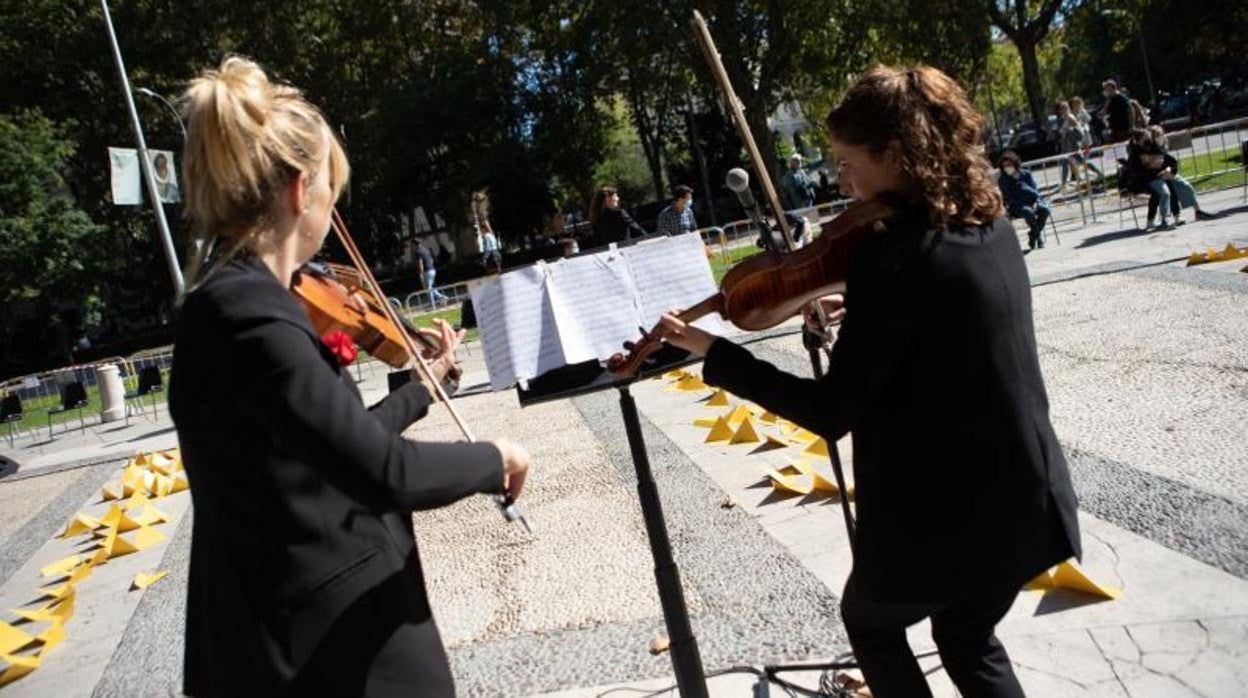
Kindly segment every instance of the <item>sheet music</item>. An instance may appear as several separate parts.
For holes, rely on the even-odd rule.
[[[638,293],[638,311],[644,327],[649,328],[656,324],[662,313],[674,308],[687,308],[717,293],[718,289],[713,277],[702,239],[696,232],[643,243],[622,250]],[[693,323],[699,327],[721,335],[727,331],[727,327],[716,314]]]
[[[546,290],[546,265],[537,265],[511,271],[473,290],[472,299],[484,348],[491,385],[494,390],[506,389],[519,380],[530,379],[567,363],[563,354],[554,312]]]
[[[623,342],[637,338],[641,323],[636,302],[637,292],[627,263],[620,251],[612,251],[561,260],[550,265],[547,284],[548,294],[559,330],[563,354],[570,364],[594,359],[603,360],[623,350]]]

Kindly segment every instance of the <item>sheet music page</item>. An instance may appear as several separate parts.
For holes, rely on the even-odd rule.
[[[508,388],[519,380],[529,379],[565,364],[554,313],[547,293],[546,265],[541,264],[509,272],[473,290],[472,295],[492,389],[499,390]]]
[[[569,363],[607,359],[613,354],[623,351],[623,342],[636,339],[641,322],[636,303],[637,292],[627,263],[620,251],[611,251],[566,259],[550,264],[547,284],[548,293],[558,326],[564,356]]]
[[[644,242],[622,250],[638,293],[639,313],[643,326],[648,329],[657,323],[662,313],[674,308],[687,308],[717,293],[718,289],[713,277],[702,239],[698,233],[688,233],[651,242]],[[698,327],[717,334],[725,334],[730,330],[716,313],[693,323]]]

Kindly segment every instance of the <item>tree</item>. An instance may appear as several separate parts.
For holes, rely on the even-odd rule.
[[[0,115],[0,302],[7,308],[26,307],[34,309],[34,317],[47,322],[35,326],[38,332],[24,338],[28,347],[47,355],[57,351],[46,341],[51,330],[62,329],[64,334],[77,331],[94,319],[77,312],[65,314],[61,311],[82,309],[88,315],[98,311],[99,289],[93,268],[104,230],[79,209],[70,194],[63,173],[75,147],[60,132],[56,125],[37,111],[23,111],[13,115]],[[7,332],[4,341],[15,340]],[[6,356],[13,347],[4,347]],[[56,327],[69,323],[74,327]]]
[[[1017,48],[1022,65],[1024,85],[1032,118],[1038,129],[1044,127],[1047,106],[1037,58],[1037,46],[1048,36],[1054,20],[1062,6],[1063,0],[989,0],[987,7],[992,23],[1002,31]]]

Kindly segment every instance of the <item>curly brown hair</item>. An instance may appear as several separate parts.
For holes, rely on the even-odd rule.
[[[984,120],[971,106],[959,84],[939,70],[926,65],[904,70],[878,65],[862,76],[825,120],[829,132],[836,140],[880,154],[897,141],[902,170],[912,185],[911,195],[925,205],[931,226],[943,230],[953,226],[982,226],[1003,214],[1002,198],[989,174],[990,166],[981,149]]]

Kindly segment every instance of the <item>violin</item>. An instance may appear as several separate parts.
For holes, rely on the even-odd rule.
[[[776,249],[749,257],[729,269],[722,280],[719,292],[683,311],[676,317],[688,323],[714,312],[743,330],[752,331],[770,328],[794,316],[820,297],[843,290],[852,253],[869,236],[883,230],[897,209],[886,200],[878,199],[855,203],[829,224],[817,239],[800,249],[796,248],[779,199],[749,128],[742,106],[733,89],[705,22],[700,13],[695,10],[692,22],[698,42],[725,97],[729,112],[748,153],[767,200],[772,209],[787,251]],[[657,325],[635,342],[626,344],[627,355],[622,353],[611,356],[606,365],[611,374],[621,377],[636,377],[647,359],[661,348],[663,335],[662,325]],[[821,307],[815,303],[815,311],[826,324]],[[763,236],[770,239],[769,229]]]
[[[396,328],[382,309],[376,297],[361,281],[351,268],[330,263],[319,268],[309,265],[296,271],[292,278],[291,291],[302,303],[317,334],[322,336],[335,331],[345,332],[357,346],[395,369],[401,369],[413,361],[400,332],[416,340],[423,357],[432,358],[443,351],[442,345],[428,335],[433,331],[415,328],[406,319],[398,316],[403,328]],[[454,363],[447,372],[443,383],[449,388],[457,387],[462,370]]]
[[[300,271],[296,276],[291,288],[305,304],[318,332],[324,327],[346,331],[359,344],[372,353],[370,346],[378,350],[377,357],[388,356],[390,365],[400,367],[411,361],[437,401],[446,409],[459,431],[469,443],[477,441],[466,422],[451,403],[446,391],[424,356],[430,345],[438,350],[442,347],[411,327],[384,298],[381,288],[365,261],[337,210],[331,210],[332,226],[352,262],[352,268],[335,265],[324,274]],[[509,495],[491,495],[506,521],[520,523],[531,533],[530,525]],[[328,279],[336,267],[342,278]],[[416,345],[419,341],[425,344],[424,351]],[[353,292],[349,287],[354,282],[357,287]],[[393,348],[396,343],[403,351]]]
[[[728,270],[717,293],[681,312],[677,317],[688,324],[711,313],[718,313],[727,321],[744,330],[757,331],[771,328],[800,313],[804,308],[821,297],[843,291],[852,253],[868,237],[885,230],[888,221],[895,213],[895,207],[881,198],[854,204],[832,221],[813,242],[794,252],[768,251],[746,258]],[[628,354],[616,354],[607,361],[609,372],[621,377],[637,376],[646,360],[662,347],[663,331],[659,324],[639,340],[626,346]]]

